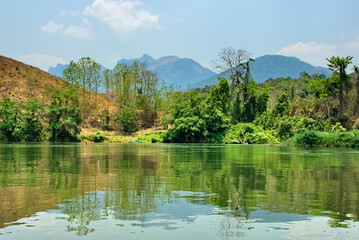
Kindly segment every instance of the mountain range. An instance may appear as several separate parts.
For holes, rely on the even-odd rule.
[[[149,70],[158,73],[160,80],[165,81],[167,85],[172,85],[176,87],[181,86],[185,89],[197,82],[216,76],[216,74],[210,70],[202,66],[197,62],[189,58],[181,58],[174,56],[168,56],[155,59],[145,53],[141,58],[133,59],[123,59],[117,62],[120,63],[124,63],[130,65],[135,61],[144,62]]]
[[[145,53],[142,57],[134,59],[123,59],[117,62],[130,65],[135,61],[144,62],[149,70],[158,73],[160,80],[164,80],[167,85],[172,85],[175,87],[182,86],[182,89],[193,88],[200,88],[208,85],[213,85],[218,83],[218,77],[229,77],[229,71],[217,74],[210,70],[202,66],[197,62],[189,58],[181,58],[174,56],[168,56],[155,59]],[[317,73],[329,76],[331,73],[329,69],[322,67],[315,67],[295,57],[290,57],[278,55],[267,55],[256,58],[251,64],[251,72],[254,80],[259,83],[271,78],[287,77],[298,78],[301,72],[306,72],[309,74]],[[60,77],[62,76],[62,71],[68,66],[66,65],[59,64],[55,67],[51,67],[48,71],[51,74]]]

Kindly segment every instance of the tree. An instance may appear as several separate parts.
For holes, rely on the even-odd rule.
[[[231,88],[231,92],[233,96],[235,88],[238,88],[243,91],[242,96],[246,97],[246,91],[247,85],[250,80],[250,62],[254,60],[250,58],[250,53],[244,50],[240,49],[236,50],[230,47],[220,49],[217,60],[214,61],[215,68],[221,71],[226,71],[230,72]]]
[[[23,130],[21,127],[21,121],[22,123],[21,114],[21,110],[18,103],[14,101],[11,101],[9,97],[4,97],[2,101],[0,103],[0,124],[1,138],[10,142],[17,142],[22,140],[23,138]]]
[[[278,98],[278,102],[274,108],[272,112],[274,116],[283,116],[288,114],[289,112],[290,105],[288,97],[289,96],[285,93],[284,93]]]
[[[79,83],[80,78],[79,73],[79,68],[77,63],[71,60],[67,68],[63,70],[63,76],[64,80],[65,80],[75,86],[78,87],[80,86],[80,81]]]
[[[222,113],[227,114],[228,110],[229,110],[230,96],[230,88],[227,79],[223,78],[219,78],[220,82],[218,86],[213,89],[210,94],[210,96],[207,100],[208,103],[211,108],[215,108],[219,109]]]
[[[354,76],[356,92],[356,100],[354,110],[354,115],[356,115],[358,113],[359,109],[359,68],[358,66],[354,66],[353,68],[354,72]]]
[[[21,126],[23,130],[24,138],[25,142],[39,142],[44,140],[45,132],[45,128],[41,120],[43,116],[44,108],[44,103],[35,98],[31,98],[25,105],[24,103],[23,109],[24,111],[22,115],[23,118]]]
[[[331,113],[330,100],[334,98],[336,96],[338,87],[338,75],[336,72],[335,74],[329,78],[327,78],[307,79],[307,80],[310,84],[309,89],[313,92],[315,97],[325,102],[327,109],[327,113],[328,117],[331,117]]]
[[[350,81],[349,77],[346,73],[346,69],[348,65],[352,63],[352,56],[342,57],[341,59],[338,55],[337,57],[333,56],[329,59],[327,57],[328,65],[329,69],[333,71],[334,73],[338,73],[339,75],[339,106],[341,115],[343,114],[344,108],[344,91],[349,89],[350,85]]]
[[[80,114],[80,106],[78,92],[67,88],[59,89],[51,88],[47,88],[44,93],[49,99],[50,103],[48,106],[47,119],[50,126],[51,134],[50,140],[55,141],[78,141],[77,136],[81,130],[79,127],[83,120]]]

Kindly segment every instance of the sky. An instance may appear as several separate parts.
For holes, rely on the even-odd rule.
[[[89,57],[109,68],[113,68],[117,61],[124,58],[128,59],[137,58],[147,54],[155,58],[172,55],[184,58],[191,58],[204,66],[213,70],[212,60],[216,59],[221,48],[231,47],[235,49],[243,49],[251,53],[253,58],[268,54],[278,54],[297,57],[304,61],[316,66],[326,66],[326,58],[333,56],[354,56],[353,63],[359,65],[359,0],[137,0],[0,0],[0,55],[10,57],[45,70],[58,63],[65,64],[72,60],[76,61],[83,57]]]

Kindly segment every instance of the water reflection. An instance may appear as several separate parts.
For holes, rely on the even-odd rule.
[[[24,219],[42,212],[56,211],[57,217],[54,221],[65,230],[79,236],[90,235],[102,230],[98,226],[109,221],[114,228],[135,229],[160,229],[170,232],[210,223],[216,226],[216,233],[225,238],[249,236],[248,231],[259,232],[261,224],[265,224],[267,230],[289,232],[293,229],[286,224],[293,222],[303,222],[326,218],[324,227],[341,228],[353,228],[359,216],[359,151],[340,149],[310,149],[275,146],[176,145],[98,144],[90,145],[74,144],[2,144],[0,148],[0,228],[4,228],[21,223]],[[36,228],[37,224],[25,223]]]

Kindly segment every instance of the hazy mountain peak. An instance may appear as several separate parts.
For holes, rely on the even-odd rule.
[[[154,59],[150,56],[147,54],[143,54],[143,56],[137,60],[141,62],[147,62],[145,63],[150,62],[154,61]]]
[[[131,64],[135,61],[143,62],[146,63],[148,69],[154,72],[158,73],[160,80],[164,80],[167,85],[173,84],[175,86],[181,86],[184,88],[191,86],[197,82],[212,76],[215,76],[215,73],[206,68],[202,66],[197,62],[191,59],[187,58],[180,58],[176,56],[165,56],[158,59],[153,59],[150,55],[144,54],[141,58],[133,59],[123,59],[117,62],[122,63]]]

